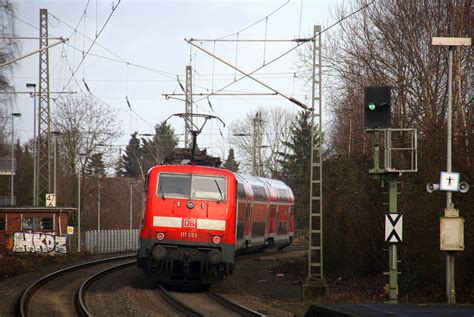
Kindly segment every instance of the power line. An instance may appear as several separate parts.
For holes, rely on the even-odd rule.
[[[246,30],[261,22],[269,17],[274,14],[285,6],[291,1],[289,0],[288,1],[273,11],[269,14],[244,28],[238,31],[228,35],[219,38],[216,40],[221,40],[238,34],[241,33]]]
[[[365,9],[376,1],[374,0],[367,4],[366,4],[357,10],[346,16],[337,21],[325,29],[321,31],[317,34],[310,38],[306,41],[298,43],[296,46],[288,50],[282,54],[273,59],[267,63],[248,73],[232,82],[225,86],[213,92],[211,95],[220,92],[225,89],[237,82],[252,75],[261,69],[269,65],[282,58],[302,45],[310,41],[313,41],[316,37],[329,30],[346,19],[352,16]],[[203,101],[205,98],[201,98],[195,102]]]
[[[88,55],[99,58],[105,59],[110,61],[129,65],[138,68],[150,71],[168,78],[170,78],[174,80],[176,75],[169,72],[167,72],[156,69],[150,67],[137,64],[133,63],[121,58],[120,59],[116,59],[97,54],[91,53],[88,54]],[[70,44],[65,44],[68,46],[77,51],[82,52],[84,51]]]
[[[72,26],[66,22],[60,19],[52,13],[48,12],[48,16],[49,15],[55,19],[62,23],[74,31],[72,34],[77,33],[82,36],[89,40],[89,41],[93,41],[97,38],[99,34],[97,34],[95,39],[92,38],[83,33]],[[97,46],[100,47],[112,55],[121,60],[123,61],[121,62],[126,62],[125,59],[124,59],[115,53],[99,43],[96,43]],[[115,5],[115,9],[118,5],[118,3],[116,7]]]
[[[36,26],[18,17],[12,13],[11,13],[7,11],[3,11],[8,14],[12,17],[18,20],[35,29],[39,31],[39,28]]]
[[[175,74],[168,72],[163,71],[149,67],[130,62],[120,56],[104,46],[97,42],[96,45],[100,47],[118,59],[114,59],[109,57],[103,56],[96,54],[89,53],[89,55],[105,59],[112,61],[121,63],[128,64],[135,67],[155,72],[166,77],[174,78]],[[49,13],[52,17],[56,19],[82,36],[91,41],[95,40],[85,34],[79,31],[75,28],[57,17],[51,13]],[[78,51],[82,52],[84,51],[70,44],[68,46]]]
[[[117,4],[118,5],[113,6],[111,12],[100,30],[90,46],[85,54],[84,53],[80,62],[72,74],[65,86],[64,89],[67,87],[77,71],[84,61],[87,56],[94,45],[96,41],[103,31],[110,20],[115,11],[120,4],[122,0],[119,0]],[[60,95],[57,97],[60,97],[61,93]]]

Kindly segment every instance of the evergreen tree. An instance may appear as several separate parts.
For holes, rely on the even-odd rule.
[[[91,156],[90,160],[87,165],[86,170],[86,175],[88,176],[99,177],[105,174],[105,165],[103,161],[102,154],[103,153],[96,153]]]
[[[230,148],[229,151],[226,161],[223,166],[225,168],[233,172],[238,172],[239,168],[240,162],[239,162],[235,160],[234,149]]]
[[[116,177],[123,177],[125,173],[125,169],[124,166],[125,164],[123,159],[121,153],[119,154],[119,158],[117,161],[115,165],[115,173],[114,173]]]
[[[308,223],[309,203],[310,175],[311,157],[311,135],[312,131],[311,118],[311,111],[301,111],[297,116],[290,132],[290,141],[284,143],[289,149],[289,153],[279,153],[280,159],[280,163],[282,167],[282,176],[288,185],[292,188],[295,198],[295,213],[298,227],[303,227]]]
[[[122,157],[123,167],[125,171],[123,176],[136,178],[140,175],[144,176],[143,171],[143,159],[142,150],[140,146],[140,139],[137,138],[138,132],[134,132],[131,136],[129,143],[126,148],[125,153]]]
[[[173,149],[177,146],[178,142],[178,138],[175,134],[174,130],[168,123],[167,125],[164,121],[159,124],[155,125],[155,134],[151,140],[147,139],[142,139],[143,144],[142,149],[144,157],[144,170],[146,171],[151,167],[162,162],[163,159],[171,153]]]

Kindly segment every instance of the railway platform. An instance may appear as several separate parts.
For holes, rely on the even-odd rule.
[[[335,304],[332,305],[312,305],[306,312],[305,317],[311,317],[315,316],[322,317],[335,317],[358,316],[377,317],[381,316],[400,317],[429,317],[433,316],[438,317],[474,317],[474,305],[467,305],[419,304]]]

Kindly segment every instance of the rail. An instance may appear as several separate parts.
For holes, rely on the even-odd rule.
[[[55,278],[73,271],[87,267],[96,265],[100,263],[104,263],[127,259],[128,258],[135,258],[135,255],[125,255],[121,256],[103,259],[91,261],[75,265],[55,271],[42,277],[31,284],[22,294],[19,300],[18,305],[18,315],[24,317],[28,316],[27,312],[27,308],[30,300],[33,296],[36,291],[49,281],[55,279]]]
[[[180,312],[184,314],[189,317],[204,317],[204,315],[200,313],[188,306],[184,304],[176,298],[162,286],[160,284],[159,286],[155,291],[158,296],[164,300],[171,306]]]
[[[86,296],[88,288],[96,281],[103,276],[124,268],[135,264],[137,260],[133,260],[126,263],[119,264],[113,267],[105,269],[91,276],[82,283],[77,292],[75,299],[75,305],[76,311],[79,316],[88,316],[86,317],[92,316],[87,307],[86,302]]]

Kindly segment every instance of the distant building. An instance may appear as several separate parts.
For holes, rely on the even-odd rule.
[[[11,206],[9,207],[0,207],[0,254],[21,253],[67,253],[67,249],[66,245],[67,239],[67,229],[71,212],[75,212],[76,208],[64,207],[21,207]]]

